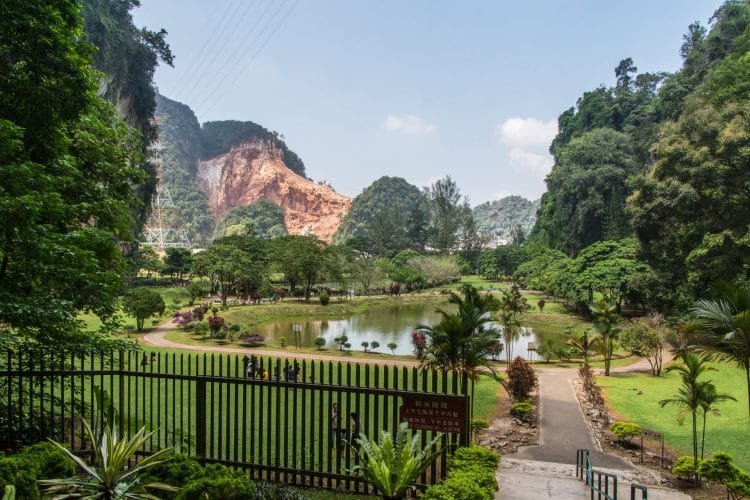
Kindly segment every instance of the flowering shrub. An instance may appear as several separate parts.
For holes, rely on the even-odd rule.
[[[178,312],[173,313],[173,323],[174,323],[181,327],[186,328],[196,319],[192,311],[184,312]]]
[[[413,330],[411,335],[414,348],[414,352],[419,359],[420,359],[424,356],[424,352],[427,346],[427,339],[425,334],[417,330]]]
[[[251,334],[242,338],[241,341],[242,343],[250,346],[254,346],[262,343],[266,340],[262,335],[258,334]]]
[[[209,328],[213,337],[223,328],[225,322],[224,318],[220,316],[215,315],[208,318]]]

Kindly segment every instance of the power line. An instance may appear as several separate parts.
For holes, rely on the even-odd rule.
[[[197,113],[218,91],[223,83],[231,75],[233,68],[237,67],[243,56],[252,50],[255,45],[276,16],[284,6],[287,0],[277,3],[278,7],[273,12],[273,2],[266,3],[265,8],[252,25],[247,32],[248,36],[244,38],[250,43],[238,46],[234,52],[228,57],[224,61],[214,79],[217,83],[213,85],[214,90],[206,95],[195,108]],[[270,12],[270,17],[266,17]]]
[[[232,88],[239,78],[243,76],[246,71],[250,68],[253,63],[258,57],[265,47],[285,22],[298,5],[299,0],[294,0],[291,6],[272,30],[263,42],[239,72],[235,74],[235,78],[229,83],[229,88]],[[218,101],[216,99],[205,111],[206,114],[211,111]]]
[[[186,77],[181,79],[177,87],[173,90],[175,99],[181,95],[187,85],[191,84],[194,80],[211,54],[210,48],[215,40],[217,35],[228,22],[235,17],[234,15],[241,5],[243,0],[231,0],[228,9],[219,11],[224,13],[218,18],[218,22],[214,25],[210,35],[204,40],[196,56],[196,62],[186,68],[185,73]]]

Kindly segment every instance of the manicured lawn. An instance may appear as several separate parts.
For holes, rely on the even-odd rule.
[[[608,405],[625,420],[636,422],[647,428],[664,432],[667,443],[680,453],[692,454],[690,418],[681,426],[677,423],[675,408],[661,408],[658,403],[661,399],[674,397],[681,382],[678,374],[670,373],[658,378],[640,374],[619,374],[608,377],[598,377],[597,381],[604,391]],[[715,451],[728,451],[734,456],[738,465],[746,470],[750,470],[750,424],[748,420],[746,387],[744,372],[729,364],[713,364],[718,369],[705,375],[700,380],[712,380],[720,392],[728,393],[737,398],[737,402],[728,401],[717,406],[722,416],[709,415],[706,434],[706,456]]]

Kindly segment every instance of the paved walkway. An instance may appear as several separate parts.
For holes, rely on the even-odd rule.
[[[510,500],[553,499],[569,500],[589,498],[590,492],[582,481],[576,479],[576,449],[589,449],[592,464],[596,469],[616,474],[619,482],[618,498],[630,498],[630,482],[648,485],[649,499],[670,500],[683,500],[691,497],[675,491],[659,487],[660,479],[658,473],[642,467],[637,467],[621,457],[603,453],[579,405],[572,380],[577,376],[577,369],[550,368],[537,370],[539,381],[539,445],[520,447],[516,453],[503,456],[497,475],[500,490],[495,494],[496,499]],[[637,362],[628,371],[637,371],[649,367]]]
[[[575,369],[538,369],[539,385],[540,414],[539,423],[539,445],[521,447],[512,457],[532,460],[565,464],[575,464],[577,449],[591,449],[591,461],[597,467],[624,470],[633,470],[632,464],[619,457],[603,453],[590,428],[582,412],[571,381],[578,375]]]

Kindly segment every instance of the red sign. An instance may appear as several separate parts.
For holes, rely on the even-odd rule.
[[[399,412],[401,422],[407,422],[410,429],[430,430],[460,434],[465,432],[466,427],[465,400],[462,396],[440,395],[425,395],[423,396],[406,396]]]

